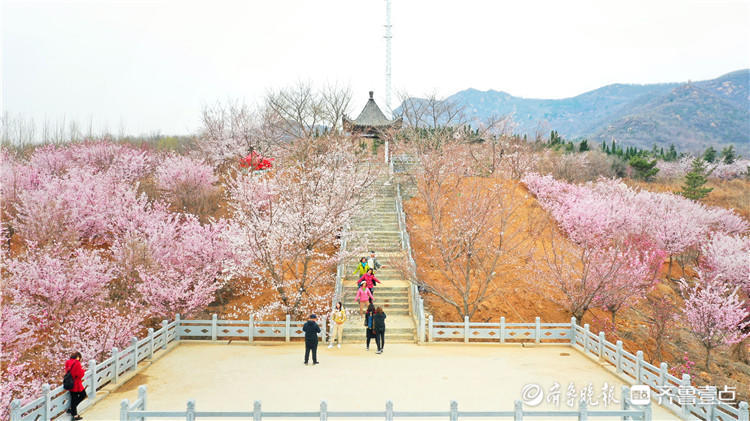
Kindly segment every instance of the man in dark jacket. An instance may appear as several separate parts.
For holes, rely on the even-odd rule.
[[[315,314],[311,314],[308,321],[304,324],[303,329],[305,333],[305,358],[304,363],[308,365],[310,351],[312,351],[313,365],[318,364],[317,357],[318,334],[322,331],[316,321],[317,317]]]
[[[385,338],[384,339],[385,329],[385,323],[386,315],[381,307],[377,307],[373,316],[373,328],[375,332],[375,337],[378,348],[377,354],[383,353]]]

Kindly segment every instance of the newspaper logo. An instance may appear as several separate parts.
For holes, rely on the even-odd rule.
[[[649,386],[645,385],[633,385],[630,389],[630,400],[632,404],[637,405],[648,405],[651,400],[651,392]]]

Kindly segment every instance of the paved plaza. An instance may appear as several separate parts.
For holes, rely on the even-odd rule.
[[[605,383],[615,386],[615,397],[619,400],[622,381],[608,370],[571,348],[564,346],[515,346],[447,344],[419,345],[409,344],[387,344],[382,356],[366,350],[363,344],[345,344],[342,349],[319,346],[320,366],[303,365],[303,343],[261,345],[193,342],[187,340],[156,361],[84,413],[85,420],[117,420],[121,399],[136,399],[138,385],[147,384],[148,410],[183,410],[188,399],[196,399],[196,410],[252,410],[253,400],[260,400],[265,411],[316,411],[322,400],[326,400],[330,411],[355,410],[383,410],[386,400],[392,400],[396,410],[448,410],[450,400],[456,400],[462,410],[512,410],[514,400],[520,399],[523,385],[536,382],[546,392],[556,381],[561,385],[560,410],[570,409],[565,402],[568,384],[574,381],[577,393],[591,382],[595,400],[601,401],[601,390]],[[654,420],[676,419],[668,410],[654,406]],[[545,402],[535,408],[553,409],[552,405]],[[608,408],[620,408],[618,403]]]

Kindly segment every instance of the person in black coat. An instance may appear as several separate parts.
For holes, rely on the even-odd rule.
[[[365,312],[364,324],[366,331],[366,350],[369,350],[369,347],[371,339],[375,338],[375,332],[373,322],[373,317],[375,312],[375,308],[372,302],[371,298],[369,304],[366,314]]]
[[[381,307],[377,307],[373,316],[373,327],[375,334],[376,343],[378,347],[378,349],[376,353],[381,354],[383,351],[385,339],[384,340],[385,328],[385,323],[386,315]]]
[[[305,333],[305,358],[304,362],[307,366],[309,359],[309,355],[312,350],[313,365],[319,364],[317,357],[318,334],[322,331],[316,321],[317,317],[315,314],[311,314],[308,321],[303,326],[303,330]]]

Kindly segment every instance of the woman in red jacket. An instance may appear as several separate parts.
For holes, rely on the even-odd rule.
[[[373,293],[373,289],[377,283],[382,283],[374,275],[372,268],[369,268],[365,274],[358,280],[358,285],[360,285],[364,282],[371,293]]]
[[[70,359],[65,362],[65,371],[70,373],[74,381],[74,385],[70,392],[71,396],[70,407],[68,411],[72,416],[74,420],[81,420],[82,418],[77,412],[77,407],[87,396],[85,389],[82,382],[85,372],[81,364],[81,356],[80,352],[75,352],[71,355]]]

